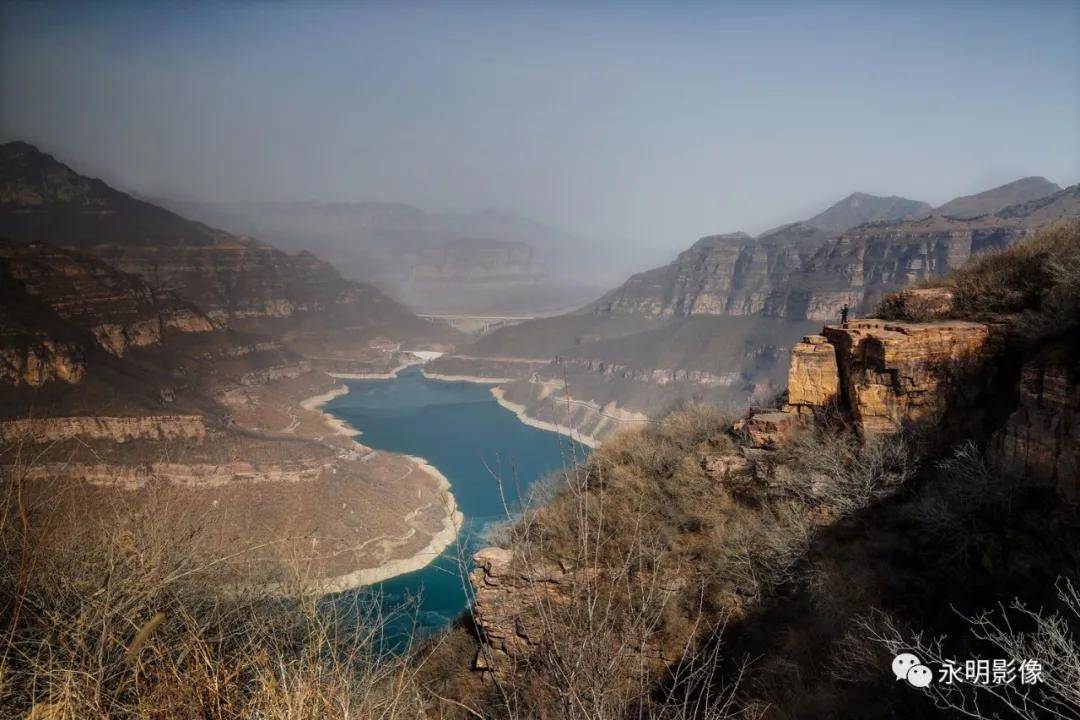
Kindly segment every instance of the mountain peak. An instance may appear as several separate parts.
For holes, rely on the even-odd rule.
[[[221,234],[198,223],[187,220],[157,206],[144,202],[111,187],[100,179],[83,176],[51,155],[24,141],[13,141],[0,145],[0,234],[18,241],[46,240],[54,244],[84,249],[99,245],[151,245],[212,244]]]
[[[808,225],[839,234],[853,227],[870,222],[912,219],[929,214],[932,208],[929,204],[898,196],[877,196],[862,192],[854,192],[821,213],[806,221]]]
[[[1043,177],[1029,176],[1011,182],[976,194],[958,197],[935,209],[934,214],[961,219],[968,219],[995,212],[1009,206],[1027,202],[1048,196],[1061,190],[1060,186]]]

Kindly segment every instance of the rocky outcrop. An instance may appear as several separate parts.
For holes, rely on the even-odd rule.
[[[32,337],[3,338],[9,345],[0,348],[0,384],[18,387],[23,386],[38,387],[52,381],[59,381],[74,384],[79,382],[85,374],[86,368],[83,351],[77,344]]]
[[[878,305],[877,312],[880,317],[897,320],[924,321],[946,319],[954,314],[955,306],[955,294],[950,288],[913,288],[886,295]]]
[[[38,333],[60,323],[89,333],[100,347],[116,357],[123,357],[129,349],[160,344],[165,332],[199,333],[213,331],[213,324],[196,307],[168,291],[156,290],[134,276],[124,273],[94,258],[41,243],[19,245],[0,241],[0,280],[8,285],[7,292],[17,294],[10,301],[19,303],[20,307],[10,309],[9,327],[16,321]]]
[[[985,324],[961,321],[946,321],[931,323],[897,323],[865,319],[842,326],[827,326],[823,334],[836,349],[841,395],[846,401],[846,408],[864,435],[895,432],[907,423],[937,422],[964,394],[966,402],[973,402],[979,394],[982,366],[993,353],[989,345],[992,329]]]
[[[475,669],[502,672],[507,669],[508,664],[542,642],[549,631],[538,610],[545,604],[569,602],[575,575],[571,568],[548,563],[528,564],[516,563],[512,551],[488,546],[473,556],[474,568],[469,577],[475,594],[472,615],[481,633],[481,644],[475,660]]]
[[[196,439],[206,436],[206,428],[203,417],[198,415],[155,415],[139,417],[83,416],[79,417],[57,417],[0,421],[0,441],[8,443],[22,442],[49,443],[78,438],[86,440],[107,440],[120,443],[148,439],[157,440]]]
[[[799,415],[789,412],[775,411],[756,413],[744,420],[737,422],[734,427],[734,431],[743,433],[747,443],[750,447],[772,449],[781,445],[795,434],[800,424]]]
[[[789,381],[789,404],[786,411],[794,414],[822,410],[835,401],[839,411],[847,415],[864,436],[895,433],[908,423],[932,423],[940,420],[948,410],[957,410],[957,404],[976,406],[984,390],[983,364],[998,353],[993,328],[986,324],[955,320],[926,323],[897,322],[871,319],[851,322],[841,326],[825,326],[822,336],[809,336],[795,347]]]
[[[995,440],[994,449],[999,461],[1008,468],[1034,477],[1056,487],[1059,495],[1071,502],[1080,502],[1080,475],[1076,472],[1080,464],[1080,375],[1075,364],[1058,359],[1036,358],[1025,363],[1021,369],[1018,405]]]
[[[840,381],[836,358],[836,348],[822,335],[809,335],[793,346],[791,362],[788,378],[788,404],[797,413],[805,409],[824,408],[839,399]]]
[[[987,428],[998,427],[989,443],[992,458],[1003,469],[1056,488],[1060,498],[1080,503],[1080,489],[1075,468],[1080,464],[1080,373],[1069,351],[1049,349],[1023,363],[1017,374],[1015,355],[1022,350],[1004,325],[947,320],[918,323],[872,319],[825,327],[821,336],[808,336],[793,348],[787,404],[781,412],[758,413],[738,424],[754,447],[776,447],[794,432],[796,417],[813,415],[831,407],[852,422],[863,437],[894,433],[912,423],[986,439]],[[1016,390],[1016,406],[1011,406],[1013,384]]]

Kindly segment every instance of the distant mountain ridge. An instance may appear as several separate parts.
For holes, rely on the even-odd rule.
[[[924,278],[943,275],[963,264],[974,254],[1009,246],[1056,220],[1080,217],[1080,185],[1075,185],[1039,198],[1008,206],[992,213],[964,219],[935,214],[920,219],[866,224],[850,229],[835,240],[825,243],[802,268],[776,287],[767,301],[764,313],[773,316],[813,320],[827,320],[838,317],[841,306],[848,305],[856,312],[868,312],[883,294]]]
[[[822,245],[851,227],[874,221],[900,220],[924,215],[932,209],[928,204],[896,196],[884,197],[853,193],[812,218],[773,229],[755,238],[743,232],[707,236],[679,255],[671,264],[633,276],[623,285],[607,294],[589,308],[591,312],[636,313],[652,316],[685,316],[701,314],[748,315],[764,311],[770,293],[804,265]]]
[[[1011,244],[1060,218],[1080,217],[1080,186],[1074,186],[969,219],[943,217],[919,201],[854,193],[810,219],[776,228],[755,238],[743,232],[704,236],[669,264],[637,274],[596,301],[570,314],[500,329],[431,366],[437,373],[520,378],[506,390],[531,416],[551,421],[550,385],[565,377],[576,400],[647,414],[678,400],[706,398],[715,402],[759,401],[782,387],[786,352],[811,323],[836,319],[846,303],[856,315],[868,311],[882,294],[927,276],[942,275],[977,253]],[[1058,187],[1026,180],[975,196],[981,202]],[[600,435],[614,430],[609,413],[578,412],[577,420]],[[726,338],[715,344],[715,332]]]
[[[997,212],[1007,207],[1050,196],[1063,188],[1042,177],[1026,177],[980,193],[956,198],[935,209],[932,214],[961,219],[970,219],[978,216]]]
[[[373,284],[398,299],[426,312],[457,312],[491,314],[510,311],[532,313],[554,308],[564,311],[598,296],[604,288],[594,280],[611,258],[574,235],[540,222],[499,210],[459,213],[429,213],[408,204],[376,202],[333,203],[191,203],[163,201],[176,211],[237,233],[259,237],[296,252],[305,249],[317,251],[349,277]],[[462,241],[489,243],[484,283],[502,283],[502,288],[484,295],[471,292],[467,284],[482,268],[474,268],[455,285],[451,275],[444,274],[442,281],[448,285],[442,290],[429,283],[433,258],[449,249],[452,257]],[[531,267],[524,274],[518,263],[522,245],[530,247]],[[501,254],[508,261],[504,267],[496,261]]]
[[[311,325],[308,315],[335,316],[336,321],[365,335],[387,334],[421,335],[432,327],[370,285],[344,280],[333,267],[309,253],[290,255],[270,245],[217,230],[111,188],[101,180],[86,178],[28,143],[14,142],[0,146],[0,236],[19,242],[40,242],[90,253],[122,271],[136,275],[152,287],[173,292],[198,305],[217,325],[277,333],[294,324]]]
[[[934,208],[927,203],[897,196],[881,197],[859,192],[855,192],[817,215],[805,221],[805,224],[833,233],[841,233],[853,227],[872,222],[885,222],[918,218],[930,214]]]
[[[82,248],[105,243],[134,246],[145,245],[174,246],[181,245],[208,246],[225,239],[227,235],[199,223],[188,220],[160,207],[115,190],[99,179],[84,177],[27,142],[15,141],[0,145],[0,236],[46,240],[54,244]]]

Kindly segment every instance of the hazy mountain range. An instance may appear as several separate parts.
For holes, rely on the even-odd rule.
[[[590,410],[578,410],[576,421],[600,436],[620,426],[612,417],[616,407],[640,418],[678,400],[692,398],[740,404],[766,398],[784,387],[788,347],[810,328],[838,318],[844,304],[856,315],[870,311],[883,293],[960,266],[974,253],[1005,247],[1058,219],[1080,216],[1080,185],[1064,189],[1042,178],[1026,178],[979,194],[955,199],[937,208],[910,199],[854,193],[809,219],[780,227],[756,237],[740,232],[703,237],[669,264],[635,275],[597,300],[572,313],[499,329],[430,366],[442,374],[515,378],[506,391],[533,416],[551,422],[562,410],[553,406],[551,386],[565,381],[571,395]]]
[[[0,146],[0,227],[11,298],[4,320],[5,376],[18,385],[42,385],[63,378],[93,376],[95,363],[115,368],[131,351],[171,347],[170,364],[210,337],[215,345],[264,348],[257,353],[242,351],[252,366],[245,371],[272,375],[285,367],[337,369],[392,362],[384,349],[398,342],[457,350],[428,365],[430,373],[502,379],[506,396],[537,418],[550,413],[554,388],[568,387],[586,429],[602,437],[626,419],[639,419],[683,398],[740,404],[766,398],[782,388],[790,344],[822,321],[836,318],[845,303],[857,314],[867,312],[884,292],[958,266],[975,253],[1006,246],[1057,219],[1080,216],[1080,185],[1064,189],[1042,178],[1027,178],[934,208],[914,200],[854,193],[807,220],[781,226],[755,237],[739,232],[704,237],[664,266],[633,275],[615,289],[583,291],[577,310],[505,327],[468,342],[445,325],[423,320],[371,284],[346,279],[338,272],[346,261],[326,262],[307,250],[303,238],[320,238],[319,246],[349,257],[383,257],[387,274],[445,314],[491,307],[540,307],[555,294],[564,302],[573,297],[552,276],[551,258],[578,248],[576,239],[540,224],[497,213],[437,216],[394,204],[259,206],[246,221],[230,206],[203,207],[256,231],[255,219],[295,255],[249,236],[212,228],[88,179],[24,142]]]
[[[469,213],[430,213],[402,203],[365,202],[351,203],[199,203],[162,200],[162,204],[184,215],[239,234],[260,238],[292,251],[311,250],[333,263],[345,276],[372,283],[420,312],[490,314],[534,314],[569,310],[601,294],[605,281],[616,282],[621,272],[609,249],[543,223],[495,209]]]

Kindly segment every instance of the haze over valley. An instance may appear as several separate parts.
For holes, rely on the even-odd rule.
[[[109,2],[0,4],[0,718],[291,718],[786,720],[803,717],[1080,719],[1080,41],[1080,6],[1054,0],[952,4],[463,2],[170,4]]]

